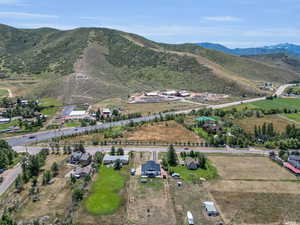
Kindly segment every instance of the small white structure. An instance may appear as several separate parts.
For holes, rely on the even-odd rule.
[[[11,122],[10,121],[10,119],[8,118],[0,118],[0,123],[3,124]]]
[[[188,224],[190,225],[194,225],[194,219],[192,214],[189,210],[187,213]]]
[[[149,92],[144,94],[146,95],[144,96],[149,96],[152,97],[157,96],[160,94],[157,92]]]
[[[76,110],[73,111],[68,115],[72,117],[85,116],[86,115],[86,111],[74,111]]]
[[[173,96],[177,95],[178,92],[174,90],[170,91],[167,91],[163,92],[163,95],[169,96]]]
[[[128,164],[129,160],[129,156],[127,155],[123,155],[117,156],[119,155],[108,155],[106,154],[103,159],[103,162],[105,165],[114,163],[118,160],[120,160],[122,164]]]
[[[104,108],[102,111],[102,115],[108,117],[110,117],[112,114],[111,110],[107,108]]]
[[[185,91],[180,91],[179,93],[180,97],[189,97],[191,94],[189,92]]]
[[[219,215],[217,210],[214,204],[214,202],[209,202],[210,201],[206,202],[203,202],[203,206],[205,209],[209,217],[210,216],[217,216]]]
[[[21,100],[21,104],[26,105],[28,105],[29,101],[27,100]]]

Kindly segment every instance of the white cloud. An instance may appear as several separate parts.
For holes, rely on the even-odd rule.
[[[204,17],[202,18],[206,21],[219,22],[237,22],[241,21],[241,19],[237,17],[227,16],[213,16],[209,17]]]
[[[33,13],[21,12],[0,12],[0,18],[6,18],[23,19],[44,19],[42,18],[49,19],[56,19],[60,17],[56,15],[42,14]]]

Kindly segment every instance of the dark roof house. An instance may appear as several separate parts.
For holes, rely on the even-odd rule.
[[[149,177],[156,177],[161,175],[161,169],[160,164],[159,164],[154,161],[150,161],[146,162],[146,163],[142,165],[142,172],[141,170],[142,174],[140,175],[144,176]]]
[[[188,167],[186,168],[190,170],[194,170],[198,169],[199,165],[198,161],[197,160],[192,158],[193,157],[187,157],[185,160],[185,166]]]
[[[216,133],[217,133],[217,132],[222,130],[222,127],[220,125],[213,123],[206,123],[203,125],[203,129],[207,131],[207,132]]]
[[[92,158],[90,154],[89,153],[75,152],[74,152],[71,154],[70,161],[73,164],[81,164],[85,166],[90,164],[91,162],[91,158]]]

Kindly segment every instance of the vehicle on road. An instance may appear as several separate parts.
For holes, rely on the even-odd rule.
[[[35,139],[37,137],[35,136],[29,136],[29,139]]]

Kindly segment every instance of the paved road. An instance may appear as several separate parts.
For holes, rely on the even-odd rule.
[[[18,165],[12,169],[7,170],[3,173],[1,175],[4,179],[0,186],[0,195],[2,195],[12,184],[15,180],[20,173],[21,175],[22,170],[20,165]]]
[[[192,150],[195,152],[210,153],[214,153],[235,154],[253,154],[268,155],[268,151],[255,149],[251,150],[239,149],[232,149],[228,150],[224,149],[204,148],[198,147],[193,147],[189,148],[189,150],[184,150],[186,149],[180,147],[176,147],[176,152],[186,152],[190,150]],[[127,152],[131,151],[140,152],[151,152],[153,155],[154,160],[157,160],[157,153],[160,152],[166,152],[168,151],[168,147],[155,146],[127,146],[122,148],[125,150],[123,151]],[[41,147],[34,147],[16,146],[12,148],[17,152],[21,153],[23,152],[27,152],[30,154],[36,154],[43,148]],[[85,148],[87,152],[91,153],[89,154],[94,154],[99,151],[100,152],[110,152],[111,148],[111,146],[89,146]]]

